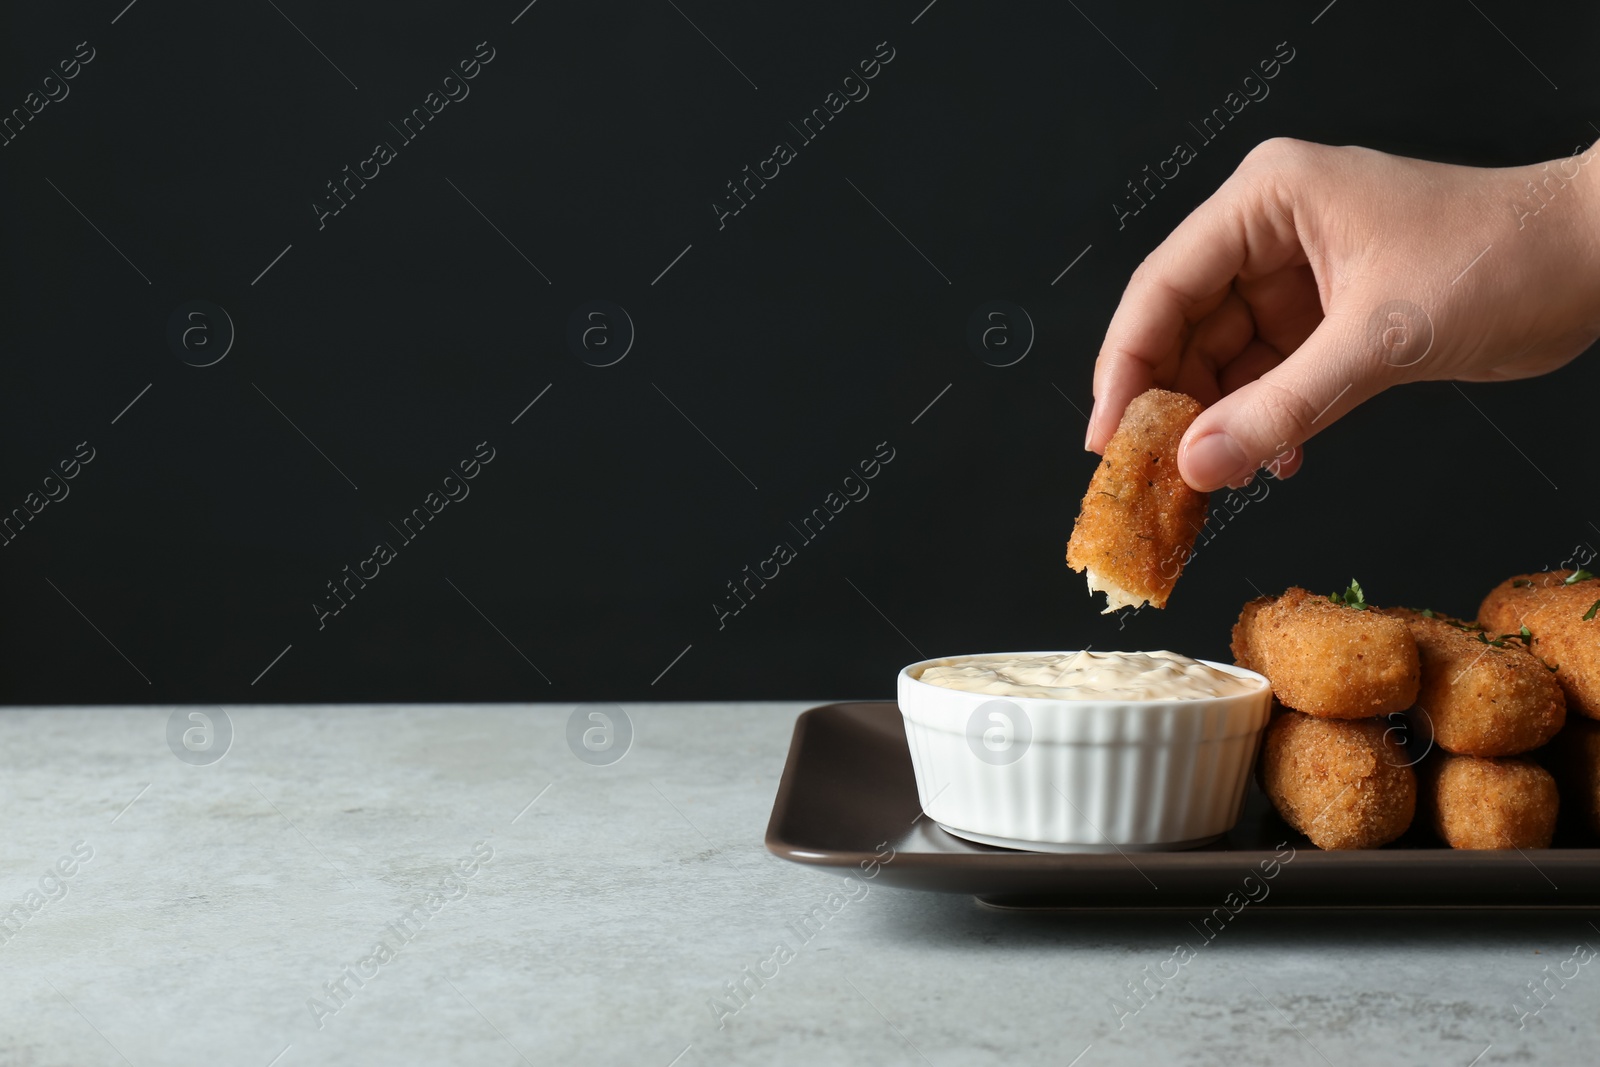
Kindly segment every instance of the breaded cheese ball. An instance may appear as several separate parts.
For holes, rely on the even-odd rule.
[[[1261,754],[1260,777],[1263,790],[1287,823],[1324,850],[1375,849],[1398,838],[1410,826],[1415,810],[1417,782],[1405,750],[1382,720],[1341,721],[1317,718],[1291,711],[1278,717],[1269,725]]]
[[[1248,603],[1233,631],[1234,661],[1268,677],[1276,697],[1288,708],[1321,718],[1354,719],[1385,715],[1410,708],[1416,700],[1421,677],[1417,644],[1405,622],[1370,610],[1351,608],[1293,586],[1280,597]]]
[[[1531,651],[1555,669],[1555,678],[1565,693],[1568,709],[1593,719],[1600,719],[1600,611],[1587,621],[1584,617],[1600,600],[1600,579],[1590,578],[1567,584],[1575,572],[1567,569],[1515,576],[1498,585],[1481,604],[1477,622],[1494,636],[1518,632],[1524,625],[1532,632]]]
[[[1265,673],[1254,660],[1252,640],[1257,617],[1262,609],[1273,603],[1277,598],[1266,596],[1261,596],[1246,603],[1243,607],[1239,618],[1233,628],[1231,638],[1231,651],[1236,665],[1260,673]],[[1278,708],[1279,704],[1275,699],[1274,708]]]
[[[1423,773],[1424,805],[1439,836],[1453,849],[1538,849],[1550,846],[1559,811],[1559,797],[1555,778],[1532,760],[1511,758],[1485,758],[1445,754],[1429,762]]]
[[[1085,574],[1090,592],[1105,591],[1108,601],[1103,613],[1147,603],[1163,609],[1192,550],[1193,542],[1204,524],[1209,496],[1191,489],[1178,473],[1177,448],[1186,430],[1203,409],[1199,402],[1183,394],[1152,388],[1134,399],[1128,406],[1090,482],[1067,547],[1066,560],[1071,569]]]
[[[1451,753],[1483,757],[1511,756],[1542,746],[1558,733],[1567,717],[1563,691],[1550,671],[1518,641],[1508,640],[1498,647],[1479,638],[1496,638],[1460,621],[1399,608],[1383,610],[1383,614],[1402,620],[1410,629],[1420,652],[1421,681],[1416,703],[1438,746]]]

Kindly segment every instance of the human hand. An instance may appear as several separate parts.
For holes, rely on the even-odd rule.
[[[1259,144],[1213,195],[1184,220],[1136,269],[1113,316],[1097,360],[1086,448],[1102,453],[1131,398],[1156,385],[1190,394],[1207,406],[1179,445],[1179,468],[1186,482],[1202,492],[1242,483],[1263,467],[1285,478],[1300,468],[1303,442],[1390,385],[1421,380],[1501,381],[1546,373],[1574,359],[1600,335],[1600,168],[1588,168],[1597,151],[1527,167],[1488,169],[1436,164],[1363,149],[1276,139]]]

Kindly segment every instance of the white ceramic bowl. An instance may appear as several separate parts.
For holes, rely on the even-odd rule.
[[[1224,673],[1255,681],[1256,687],[1242,694],[1188,699],[1122,700],[1061,700],[1031,697],[1000,697],[948,688],[918,680],[923,668],[976,658],[960,656],[915,662],[898,673],[898,696],[923,811],[946,831],[980,843],[1037,851],[1086,852],[1182,849],[1206,843],[1226,832],[1238,819],[1249,774],[1270,713],[1271,687],[1262,675],[1231,665],[1201,661]]]

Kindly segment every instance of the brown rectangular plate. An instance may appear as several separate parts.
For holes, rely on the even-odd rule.
[[[974,895],[991,905],[1019,907],[1212,907],[1245,900],[1260,906],[1359,907],[1595,906],[1600,903],[1600,850],[1569,830],[1557,835],[1556,848],[1532,851],[1459,851],[1443,847],[1417,825],[1397,843],[1379,850],[1323,852],[1286,826],[1252,783],[1240,822],[1217,843],[1188,851],[1092,854],[1029,853],[982,846],[949,835],[921,813],[900,713],[894,702],[832,703],[800,714],[765,838],[768,849],[782,858],[846,874],[862,871],[891,846],[894,858],[878,867],[875,881],[902,887]]]

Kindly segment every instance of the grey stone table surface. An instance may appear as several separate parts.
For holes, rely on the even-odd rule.
[[[1132,1014],[1112,997],[1170,958],[1189,928],[1175,913],[1015,914],[988,910],[966,898],[869,885],[805,943],[789,924],[849,883],[768,855],[761,842],[799,703],[627,705],[636,736],[624,759],[603,767],[580,761],[566,743],[570,704],[192,708],[232,723],[231,749],[209,766],[181,762],[167,742],[172,708],[0,709],[0,1064],[12,1065],[623,1064],[665,1067],[759,1063],[912,1065],[1403,1064],[1593,1063],[1600,1058],[1600,969],[1589,957],[1600,936],[1589,913],[1282,913],[1250,908]],[[774,973],[741,1004],[727,995],[748,967]]]

